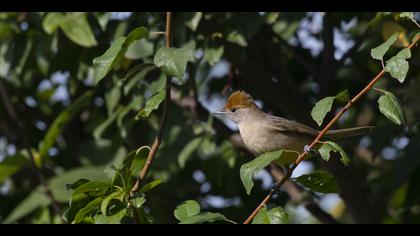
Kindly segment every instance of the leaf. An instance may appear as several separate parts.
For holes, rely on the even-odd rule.
[[[252,222],[252,224],[289,224],[290,222],[288,214],[280,207],[277,207],[267,211],[267,207],[264,207],[259,210],[257,215],[255,217]]]
[[[322,193],[337,193],[339,190],[336,182],[334,177],[331,173],[324,171],[317,171],[312,173],[303,175],[296,178],[295,180],[299,183],[308,188],[309,188],[314,191]]]
[[[385,90],[380,89],[376,89],[384,93],[378,100],[379,108],[380,112],[393,122],[398,125],[405,124],[405,118],[404,113],[396,97],[390,92]]]
[[[138,112],[135,118],[136,120],[143,119],[147,118],[151,113],[152,111],[157,109],[162,101],[165,99],[166,91],[166,89],[164,89],[159,92],[155,94],[146,101],[145,107]]]
[[[98,196],[102,195],[107,191],[110,186],[108,183],[102,182],[91,181],[84,184],[83,184],[77,188],[76,188],[72,194],[72,198],[82,193],[87,193],[90,195],[94,196]]]
[[[237,30],[231,32],[227,35],[227,39],[225,39],[229,42],[234,43],[242,47],[246,47],[247,46],[247,42],[243,35],[238,32],[239,31],[235,31]]]
[[[331,110],[333,102],[335,98],[336,97],[331,96],[330,97],[326,97],[317,102],[313,108],[311,112],[312,119],[320,126],[322,124],[325,117],[327,113]]]
[[[103,202],[104,197],[98,197],[90,202],[77,213],[73,222],[71,223],[79,224],[77,223],[82,223],[85,219],[86,216],[88,216],[94,211],[98,208],[100,207],[102,200]]]
[[[113,192],[104,198],[104,199],[101,204],[101,211],[103,215],[108,215],[107,212],[108,206],[111,201],[111,200],[116,199],[123,201],[124,193],[123,189],[119,188],[117,188],[117,190]]]
[[[320,126],[321,126],[325,117],[327,113],[331,111],[332,105],[335,99],[336,99],[341,102],[343,102],[348,101],[349,97],[348,91],[344,90],[335,96],[332,96],[326,97],[317,102],[313,108],[311,112],[312,119]]]
[[[71,105],[66,109],[59,114],[54,120],[40,144],[39,153],[41,159],[47,156],[48,150],[52,147],[56,140],[57,136],[63,132],[66,126],[74,116],[80,112],[84,108],[88,105],[92,99],[93,95],[93,91],[87,91],[82,95]]]
[[[136,208],[138,209],[139,208],[146,202],[146,200],[144,196],[136,196],[138,197],[134,197],[133,199],[130,199],[130,203]]]
[[[161,184],[162,182],[162,180],[160,179],[156,179],[158,180],[155,180],[147,184],[140,189],[140,193],[145,193],[149,191],[155,187]]]
[[[193,15],[195,16],[190,20],[185,23],[191,30],[195,32],[200,21],[202,17],[202,12],[197,12]]]
[[[129,46],[137,40],[144,38],[148,36],[148,30],[144,27],[139,27],[130,32],[127,37],[121,36],[117,38],[105,52],[105,53],[100,56],[93,59],[94,72],[94,76],[95,84],[98,84],[111,70],[117,66],[126,53]]]
[[[177,160],[180,167],[183,168],[185,167],[185,164],[192,155],[195,150],[199,147],[203,140],[201,137],[197,137],[193,139],[186,145],[184,147],[180,152],[178,155]]]
[[[12,175],[18,171],[24,166],[25,166],[30,163],[29,162],[23,155],[17,154],[12,156],[8,156],[1,162],[0,163],[0,183],[2,182],[8,177]]]
[[[220,59],[224,52],[224,48],[225,47],[221,46],[217,48],[206,48],[204,52],[204,60],[206,61],[212,66],[218,62],[220,61]]]
[[[74,42],[81,46],[88,47],[96,46],[97,42],[88,22],[86,13],[75,12],[73,13],[48,13],[44,19],[42,23],[44,30],[49,34],[53,33],[57,28],[61,28],[67,37]]]
[[[254,184],[252,179],[254,175],[270,163],[275,160],[281,157],[283,150],[278,150],[280,151],[268,152],[263,154],[259,156],[250,162],[243,164],[240,169],[240,177],[248,195],[249,195]]]
[[[208,222],[222,221],[226,220],[226,217],[223,215],[219,213],[207,212],[203,212],[196,215],[194,215],[185,219],[180,222],[180,224],[198,224]]]
[[[69,170],[61,174],[51,178],[48,185],[52,192],[56,200],[60,202],[68,202],[69,198],[71,197],[71,193],[65,188],[67,184],[69,189],[74,189],[78,187],[82,184],[86,183],[87,179],[91,181],[105,181],[109,179],[105,174],[104,176],[104,171],[105,167],[101,166],[89,166],[87,167],[80,167]],[[80,177],[84,177],[81,181]]]
[[[125,57],[132,60],[136,60],[148,57],[152,55],[153,55],[154,49],[154,45],[146,39],[141,39],[132,43],[128,48],[125,54]]]
[[[349,157],[347,155],[344,151],[341,146],[338,145],[338,144],[331,141],[325,141],[319,149],[319,153],[320,153],[322,158],[326,161],[328,161],[330,158],[330,152],[339,152],[340,156],[341,156],[340,160],[343,164],[347,165],[350,161]]]
[[[177,49],[175,48],[171,48],[161,47],[157,52],[154,58],[154,63],[157,67],[161,68],[166,74],[170,76],[174,76],[180,79],[183,79],[185,73],[186,67],[188,61],[193,61],[193,55],[194,49],[187,47]]]
[[[390,73],[392,77],[396,78],[400,83],[403,83],[404,81],[409,68],[409,64],[406,60],[406,59],[411,58],[411,54],[410,49],[406,48],[404,49],[403,49],[396,55],[387,61],[386,62],[385,71],[389,72]]]
[[[182,204],[178,205],[174,211],[174,214],[175,218],[182,222],[183,221],[188,218],[196,215],[200,213],[200,207],[198,203],[196,201],[192,200],[186,200],[188,201],[184,201]]]
[[[398,37],[398,33],[396,33],[391,36],[383,43],[377,47],[371,50],[371,54],[372,58],[379,60],[383,60],[383,57],[387,51],[388,51],[390,46],[396,41]]]
[[[124,54],[120,52],[124,49],[122,47],[126,39],[125,37],[121,36],[120,36],[111,44],[110,48],[107,49],[104,54],[100,56],[93,59],[94,72],[94,76],[95,84],[98,84],[100,80],[102,80],[106,75],[110,71],[117,65],[122,58]]]
[[[414,18],[414,13],[412,12],[403,12],[399,14],[399,17],[402,18],[407,18],[413,20]]]
[[[7,217],[2,223],[4,224],[8,224],[13,223],[18,220],[37,209],[37,208],[49,206],[50,202],[49,200],[42,191],[40,187],[36,187],[32,192],[32,193],[19,203]]]
[[[102,214],[96,217],[95,222],[95,224],[120,224],[122,219],[123,219],[127,212],[127,210],[126,208],[122,208],[116,213],[108,216],[106,215],[102,215]]]

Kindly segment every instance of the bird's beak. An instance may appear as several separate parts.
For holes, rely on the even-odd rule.
[[[222,107],[221,109],[217,111],[212,113],[214,115],[225,115],[226,113],[224,109]]]

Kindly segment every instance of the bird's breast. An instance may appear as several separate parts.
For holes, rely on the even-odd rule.
[[[293,134],[288,132],[283,132],[273,129],[268,126],[260,125],[239,125],[240,134],[243,142],[249,151],[255,155],[259,155],[266,152],[278,150],[283,149],[294,150],[300,152],[303,150],[303,146],[306,145],[308,140],[304,139],[298,135]]]

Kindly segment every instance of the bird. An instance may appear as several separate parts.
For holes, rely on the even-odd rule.
[[[313,141],[320,131],[298,122],[266,113],[259,108],[254,101],[251,95],[241,90],[232,93],[223,107],[223,108],[213,113],[217,115],[224,115],[235,123],[237,126],[244,145],[253,155],[258,156],[267,152],[276,151],[282,149],[297,152],[301,152],[307,148],[309,144]],[[373,130],[374,126],[365,126],[361,127],[349,128],[326,131],[325,137],[330,140],[338,140],[344,138],[360,135],[368,134]]]

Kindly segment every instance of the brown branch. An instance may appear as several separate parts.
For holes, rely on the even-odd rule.
[[[171,98],[171,88],[170,83],[171,77],[167,75],[166,82],[166,91],[163,109],[162,117],[159,125],[158,132],[155,139],[151,149],[149,153],[145,164],[136,182],[131,191],[132,192],[137,192],[141,187],[141,185],[147,175],[154,158],[160,145],[167,117],[168,104]],[[166,12],[166,28],[165,33],[166,47],[169,48],[170,46],[171,28],[171,12]]]
[[[325,224],[340,224],[332,216],[323,210],[311,199],[307,199],[303,200],[303,191],[295,182],[291,181],[286,181],[284,185],[284,189],[293,201],[300,202],[306,209],[309,212],[321,222]],[[284,176],[284,172],[274,164],[269,164],[269,170],[271,174],[276,181],[280,181]]]
[[[32,170],[36,176],[43,189],[46,196],[50,201],[55,214],[61,219],[61,210],[58,203],[55,199],[51,191],[48,186],[48,184],[40,170],[37,166],[35,162],[35,158],[25,132],[23,131],[25,130],[16,113],[11,102],[8,94],[5,88],[4,88],[2,80],[0,78],[0,96],[5,106],[8,115],[14,124],[16,128],[18,138],[22,143],[29,155]]]
[[[346,104],[344,108],[342,108],[326,126],[318,135],[309,146],[311,150],[314,148],[325,134],[337,121],[344,113],[346,111],[365,94],[369,91],[378,80],[382,78],[385,73],[386,73],[384,69],[375,76],[367,86],[362,90]],[[275,189],[279,189],[290,177],[295,169],[305,158],[308,154],[308,152],[302,152],[286,174],[275,186],[259,205],[245,221],[244,224],[249,224],[254,218],[257,214],[259,210],[265,206],[271,198],[274,193]],[[407,47],[410,49],[415,46],[420,39],[420,36],[416,36],[418,37]]]

